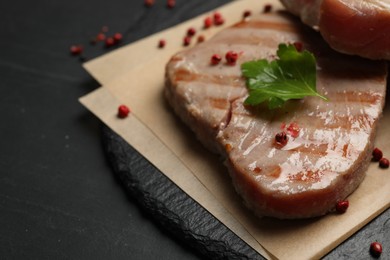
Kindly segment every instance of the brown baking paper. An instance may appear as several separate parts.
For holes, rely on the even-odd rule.
[[[349,198],[350,206],[346,214],[340,215],[330,214],[324,217],[307,220],[286,221],[267,218],[257,218],[243,206],[231,183],[227,170],[217,156],[212,154],[202,147],[191,132],[173,114],[163,98],[164,71],[165,65],[171,55],[182,48],[179,43],[163,50],[156,50],[156,44],[160,38],[165,38],[169,42],[179,42],[186,30],[190,26],[201,25],[204,15],[185,23],[118,50],[86,64],[86,69],[105,86],[80,99],[83,104],[143,155],[188,194],[256,250],[268,258],[291,259],[302,259],[319,258],[331,250],[387,208],[390,204],[390,170],[380,169],[377,163],[372,163],[369,168],[365,180]],[[253,11],[262,9],[264,2],[252,0],[234,2],[219,9],[226,16],[237,22],[241,17],[242,11],[248,9]],[[385,154],[390,154],[390,110],[388,106],[380,124],[377,142]],[[116,118],[116,108],[123,103],[132,108],[131,116],[124,120]],[[275,6],[279,6],[278,1],[267,1]],[[142,51],[148,53],[146,58],[138,54]],[[137,62],[133,61],[137,56]]]

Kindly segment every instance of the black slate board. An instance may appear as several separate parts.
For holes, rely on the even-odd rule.
[[[165,176],[124,140],[107,126],[103,126],[103,143],[106,154],[115,174],[119,177],[126,192],[135,199],[143,210],[155,219],[157,224],[172,234],[174,238],[185,243],[194,248],[207,258],[214,259],[265,259],[197,203]],[[390,259],[390,208],[372,221],[327,255],[322,259],[376,259],[369,254],[370,243],[376,241],[380,242],[384,249],[380,259]]]

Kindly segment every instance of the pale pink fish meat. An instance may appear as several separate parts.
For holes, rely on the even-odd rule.
[[[195,133],[198,139],[212,151],[220,154],[224,159],[236,190],[242,197],[246,205],[259,216],[270,216],[280,218],[305,218],[323,215],[333,210],[337,202],[344,199],[356,189],[363,180],[370,161],[375,134],[385,101],[387,68],[385,62],[369,60],[336,52],[329,47],[318,34],[289,14],[280,12],[260,15],[226,29],[207,41],[185,50],[173,56],[166,67],[166,78],[165,95],[175,112]],[[272,60],[280,43],[292,43],[301,42],[306,49],[314,53],[317,59],[317,90],[328,97],[329,101],[314,97],[288,101],[282,109],[269,110],[265,103],[256,107],[245,107],[243,103],[248,94],[245,82],[241,75],[240,64],[246,61],[266,58]],[[290,135],[287,145],[281,148],[275,145],[275,135],[293,123],[299,127],[298,133]],[[230,50],[238,52],[240,56],[235,66],[229,65],[224,61],[217,65],[210,65],[210,59],[213,54],[225,55]]]
[[[390,59],[390,0],[280,0],[287,10],[300,17],[303,22],[310,26],[319,30],[321,34],[331,47],[338,51],[349,54],[357,55],[372,59]]]

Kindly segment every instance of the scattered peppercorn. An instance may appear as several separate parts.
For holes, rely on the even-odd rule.
[[[223,17],[222,17],[220,18],[219,18],[215,20],[214,19],[214,24],[217,26],[224,24],[225,21]]]
[[[371,243],[370,247],[370,251],[371,255],[377,258],[381,255],[382,251],[382,245],[378,242],[375,242]]]
[[[203,35],[199,35],[197,39],[197,42],[200,43],[201,43],[205,41],[205,37]]]
[[[164,48],[166,44],[166,41],[164,39],[160,39],[159,42],[158,47],[160,48]]]
[[[105,43],[105,47],[108,48],[113,46],[114,44],[115,46],[115,41],[113,37],[108,37],[107,39],[106,37]]]
[[[302,52],[303,48],[303,43],[301,42],[294,42],[293,44],[295,48],[298,52]]]
[[[176,3],[176,1],[174,0],[167,0],[167,7],[171,9],[175,7]]]
[[[97,34],[96,39],[98,41],[104,41],[106,39],[106,35],[105,34],[101,32],[102,33],[99,33]]]
[[[125,105],[120,105],[118,108],[118,112],[117,116],[120,118],[126,118],[130,112],[130,109]]]
[[[192,27],[188,29],[187,32],[187,36],[194,36],[196,33],[196,29]]]
[[[216,12],[213,14],[213,18],[214,24],[218,26],[224,24],[225,21],[222,15],[220,14],[222,13]]]
[[[259,167],[256,167],[252,170],[256,173],[259,173],[263,170]]]
[[[97,34],[95,38],[91,39],[90,43],[93,45],[94,45],[98,42],[104,41],[106,38],[106,36],[104,32],[101,32]]]
[[[123,35],[120,33],[115,33],[113,37],[115,43],[119,43],[123,38]]]
[[[226,144],[225,146],[225,150],[228,152],[230,152],[232,149],[232,145],[230,144]]]
[[[221,13],[217,12],[214,12],[213,16],[214,20],[221,18],[222,18],[222,17]]]
[[[83,51],[83,46],[81,45],[72,45],[70,48],[70,53],[75,56],[80,55]]]
[[[216,54],[212,55],[211,59],[211,63],[212,65],[216,65],[219,64],[222,59],[220,55]]]
[[[337,202],[336,207],[336,211],[339,213],[345,213],[347,210],[349,206],[349,201],[347,200],[343,200],[345,201],[341,201]]]
[[[155,1],[156,0],[145,0],[144,2],[145,6],[150,7],[154,5]]]
[[[228,65],[235,65],[239,55],[238,54],[237,52],[233,51],[228,51],[225,56],[226,60]]]
[[[212,26],[213,21],[211,17],[206,17],[204,20],[204,28],[206,29]]]
[[[382,168],[389,168],[389,161],[388,159],[383,157],[384,158],[381,158],[379,162],[379,166]]]
[[[244,19],[250,16],[252,15],[250,14],[252,14],[250,10],[247,10],[243,12],[243,17]]]
[[[297,123],[294,122],[292,123],[287,127],[287,131],[291,136],[295,138],[299,136],[300,129]]]
[[[184,37],[183,41],[183,45],[186,46],[190,45],[191,41],[191,37],[187,36],[185,37]]]
[[[281,132],[276,134],[275,136],[275,140],[277,145],[282,147],[286,145],[288,141],[288,139],[287,134],[283,131]]]
[[[375,161],[379,161],[381,160],[383,156],[383,152],[378,148],[374,148],[373,152],[372,153],[373,158],[371,158]]]
[[[266,4],[264,7],[263,12],[265,13],[267,13],[271,12],[272,8],[272,5],[270,4]]]

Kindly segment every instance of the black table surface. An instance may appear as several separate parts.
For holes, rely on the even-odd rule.
[[[103,47],[102,42],[92,46],[89,41],[105,26],[109,27],[108,35],[120,32],[124,37],[121,45],[132,42],[230,2],[226,0],[177,0],[175,8],[167,9],[165,0],[157,0],[153,8],[146,8],[141,0],[87,0],[81,1],[16,0],[0,2],[0,109],[2,116],[0,123],[0,226],[0,259],[7,259],[204,259],[198,253],[163,230],[146,214],[138,207],[136,202],[127,195],[108,164],[102,146],[101,122],[78,102],[78,98],[100,86],[82,67],[80,58],[71,56],[68,50],[72,44],[84,45],[83,59],[90,59],[111,51]]]
[[[84,44],[84,58],[90,59],[108,52],[100,43],[94,46],[90,45],[90,40],[105,26],[109,27],[108,35],[118,32],[123,34],[123,44],[127,44],[174,25],[229,2],[225,0],[177,0],[174,10],[166,8],[166,1],[158,0],[153,8],[145,8],[142,0],[73,0],[63,1],[41,0],[16,0],[12,1],[0,1],[0,109],[2,116],[0,123],[1,142],[0,147],[0,259],[150,259],[202,259],[200,255],[158,227],[149,216],[142,212],[134,201],[126,195],[120,184],[114,176],[102,149],[101,123],[78,102],[78,98],[100,86],[82,67],[79,58],[70,55],[69,49],[72,44]]]

